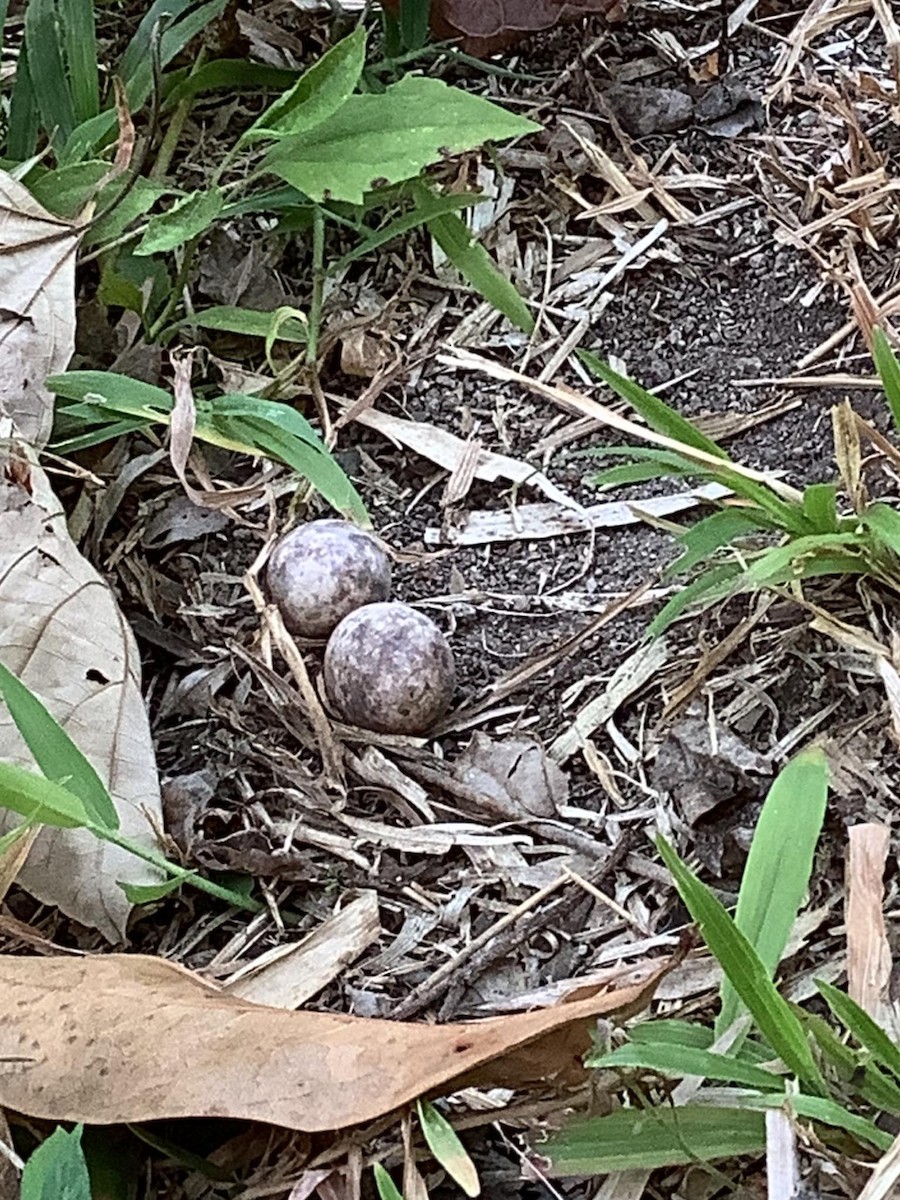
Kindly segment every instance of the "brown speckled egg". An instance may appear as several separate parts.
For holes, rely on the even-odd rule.
[[[267,583],[271,598],[280,610],[286,627],[293,633],[308,638],[326,638],[345,616],[361,606],[389,598],[391,585],[391,567],[388,557],[372,537],[348,521],[333,519],[321,519],[299,526],[284,536],[276,545],[267,568]]]
[[[450,646],[438,626],[418,610],[399,602],[367,604],[344,618],[331,635],[324,655],[324,677],[327,694],[338,713],[350,723],[376,732],[418,734],[426,732],[449,708],[455,685],[455,666]]]

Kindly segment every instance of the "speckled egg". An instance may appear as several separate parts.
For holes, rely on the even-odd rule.
[[[336,519],[323,519],[307,523],[289,532],[278,542],[270,558],[267,570],[267,582],[270,596],[281,612],[285,625],[292,633],[309,638],[326,638],[342,619],[361,606],[388,599],[391,587],[391,567],[388,557],[373,538],[350,522]]]
[[[371,603],[345,617],[331,635],[324,655],[324,677],[327,693],[335,709],[347,722],[379,733],[424,734],[449,708],[455,685],[455,668],[451,648],[438,626],[423,614],[403,602]]]

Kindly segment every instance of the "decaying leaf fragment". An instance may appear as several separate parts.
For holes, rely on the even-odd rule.
[[[146,956],[112,954],[76,959],[40,959],[12,955],[0,957],[0,1106],[34,1117],[99,1124],[204,1116],[248,1119],[309,1132],[339,1129],[370,1121],[428,1093],[446,1093],[464,1082],[510,1086],[565,1076],[584,1077],[581,1059],[590,1046],[590,1030],[597,1016],[628,1015],[642,1008],[671,964],[666,961],[648,980],[551,1008],[466,1024],[431,1025],[262,1007],[226,993],[170,962]]]

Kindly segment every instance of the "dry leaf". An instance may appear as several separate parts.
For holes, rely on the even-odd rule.
[[[438,39],[462,39],[460,45],[465,52],[480,56],[491,55],[520,40],[526,35],[551,28],[560,23],[569,23],[585,16],[609,13],[621,4],[621,0],[434,0],[430,9],[431,29]],[[384,6],[394,13],[399,9],[399,0],[383,0]]]
[[[0,624],[4,632],[0,660],[38,696],[95,767],[113,797],[120,817],[121,833],[151,848],[157,845],[153,827],[161,827],[161,801],[148,720],[140,690],[140,661],[133,637],[106,583],[80,554],[68,534],[65,517],[42,470],[19,449],[14,477],[0,478]],[[131,907],[117,881],[146,885],[157,881],[156,873],[132,855],[81,830],[44,828],[40,832],[17,881],[44,903],[54,904],[82,923],[98,928],[109,940],[121,940]],[[0,758],[34,769],[34,761],[5,708],[0,709]],[[0,813],[0,833],[17,824],[19,817]]]
[[[0,170],[0,403],[0,415],[11,418],[21,438],[41,449],[46,442],[52,425],[52,397],[43,385],[48,376],[66,367],[74,350],[75,324],[75,255],[82,227],[49,214],[18,181]]]
[[[371,408],[354,417],[358,423],[375,430],[396,444],[407,448],[452,473],[456,471],[469,453],[469,443],[447,431],[423,422],[409,421]],[[581,506],[550,481],[548,477],[524,461],[505,455],[482,449],[478,454],[472,471],[474,478],[487,482],[503,479],[537,488],[550,500],[567,508],[582,512]]]
[[[519,820],[537,817],[552,818],[557,816],[559,807],[568,801],[569,781],[565,773],[537,742],[526,737],[510,737],[503,739],[493,739],[484,733],[476,732],[465,750],[453,764],[453,775],[461,783],[479,794],[486,808],[502,820]]]
[[[377,894],[368,890],[325,921],[301,942],[276,948],[250,964],[228,980],[226,988],[231,994],[259,1004],[288,1009],[297,1009],[324,988],[382,934]]]
[[[852,826],[849,831],[849,850],[847,868],[847,898],[846,921],[848,991],[851,998],[893,1036],[897,1024],[890,996],[892,957],[886,931],[884,915],[884,878],[890,839],[890,829],[883,825],[869,823]]]
[[[9,832],[10,841],[0,855],[0,900],[4,899],[10,887],[16,880],[40,831],[40,826],[21,824]]]
[[[581,1058],[590,1047],[590,1031],[598,1015],[626,1015],[642,1009],[670,965],[667,960],[648,980],[557,1007],[467,1024],[431,1025],[261,1007],[222,992],[190,972],[164,960],[144,956],[110,954],[77,959],[41,959],[12,955],[0,957],[0,1106],[34,1117],[101,1124],[206,1116],[254,1120],[310,1132],[334,1130],[374,1120],[423,1094],[447,1092],[464,1083],[513,1087],[541,1079],[586,1077]]]

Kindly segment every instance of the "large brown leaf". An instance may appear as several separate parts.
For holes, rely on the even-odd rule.
[[[20,437],[41,449],[49,436],[53,413],[52,398],[43,385],[48,375],[66,368],[74,349],[75,325],[74,291],[76,250],[82,231],[80,225],[54,216],[41,207],[22,184],[0,170],[0,415],[11,418]]]
[[[44,473],[21,447],[15,449],[0,480],[0,660],[38,696],[98,771],[117,807],[121,833],[149,847],[156,847],[155,827],[162,828],[161,800],[149,725],[140,689],[140,661],[134,639],[107,584],[78,551],[68,534],[65,518]],[[98,928],[111,942],[122,938],[131,907],[118,883],[148,884],[159,880],[155,872],[135,856],[82,830],[43,828],[16,880],[42,902],[53,904],[83,923]],[[34,760],[5,707],[0,706],[0,758],[34,769]],[[0,832],[18,823],[19,818],[0,812]]]
[[[150,847],[156,843],[154,828],[161,828],[161,801],[148,721],[140,691],[140,664],[133,638],[105,581],[79,553],[68,533],[64,513],[35,457],[48,438],[53,416],[53,398],[44,385],[48,374],[66,369],[74,347],[75,313],[75,254],[83,226],[78,222],[65,222],[46,212],[20,183],[0,171],[0,631],[0,660],[37,695],[93,764],[110,791],[118,809],[122,833]],[[50,903],[113,940],[121,939],[131,907],[117,882],[153,883],[157,876],[139,859],[83,831],[42,829],[17,880],[44,903]],[[36,770],[34,760],[4,706],[0,705],[0,758]],[[0,833],[19,820],[0,812]]]
[[[481,56],[491,55],[513,44],[524,36],[551,28],[557,24],[569,22],[588,15],[605,14],[624,6],[625,0],[432,0],[430,13],[432,32],[439,39],[455,39],[466,53]],[[396,13],[399,7],[399,0],[381,0],[385,8]]]
[[[72,960],[0,956],[0,1107],[41,1118],[102,1124],[203,1116],[249,1119],[309,1132],[337,1129],[373,1120],[426,1093],[447,1092],[463,1080],[504,1087],[582,1070],[579,1059],[590,1047],[590,1029],[598,1015],[627,1014],[643,1008],[669,964],[646,975],[640,983],[551,1008],[467,1024],[435,1025],[406,1023],[264,1007],[230,995],[165,960],[140,956],[111,955]]]

